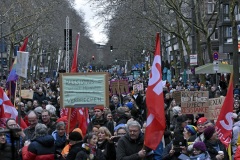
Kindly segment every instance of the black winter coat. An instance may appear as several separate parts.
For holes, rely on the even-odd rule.
[[[216,156],[218,153],[218,152],[213,146],[210,142],[205,140],[204,142],[206,146],[208,152],[211,158],[211,160],[216,160]],[[216,144],[219,146],[220,151],[223,151],[224,153],[224,160],[229,160],[229,157],[225,147],[222,143],[218,140]]]
[[[11,145],[6,143],[5,144],[1,144],[0,147],[0,159],[3,160],[12,160],[12,154]]]
[[[88,150],[84,148],[82,148],[82,150],[78,152],[76,157],[75,160],[89,160],[90,158],[90,152],[89,148]],[[106,160],[106,159],[101,150],[97,148],[96,151],[95,156],[94,154],[94,159],[92,160]]]
[[[116,160],[116,152],[114,143],[109,143],[106,139],[103,143],[99,144],[99,142],[97,145],[99,150],[100,149],[104,155],[106,159],[107,160]]]
[[[138,152],[143,148],[144,137],[143,134],[140,134],[138,139],[136,140],[131,140],[128,134],[119,139],[117,146],[116,152],[117,156],[117,160],[140,160],[142,159],[138,156]]]
[[[72,146],[71,147],[68,154],[66,158],[66,160],[74,160],[76,158],[77,154],[82,148],[82,142],[78,142],[80,143],[77,143]]]

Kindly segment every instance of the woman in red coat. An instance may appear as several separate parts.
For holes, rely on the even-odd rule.
[[[22,149],[22,156],[23,160],[54,160],[55,147],[54,146],[54,140],[53,136],[47,134],[47,129],[46,125],[42,124],[37,124],[35,128],[36,137],[30,142],[26,141],[23,148]]]
[[[240,144],[237,148],[234,158],[234,160],[239,160],[240,158]]]

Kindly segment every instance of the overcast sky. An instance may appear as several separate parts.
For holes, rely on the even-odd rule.
[[[88,24],[90,28],[90,34],[92,35],[91,39],[96,43],[101,44],[106,44],[107,42],[107,37],[103,32],[103,26],[101,25],[95,25],[99,22],[97,18],[95,17],[94,19],[94,15],[93,8],[91,8],[90,4],[86,3],[90,0],[75,0],[75,4],[76,4],[75,8],[78,10],[79,9],[81,9],[85,14],[84,18],[85,20]]]

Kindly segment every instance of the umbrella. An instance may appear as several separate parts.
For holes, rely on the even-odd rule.
[[[215,74],[216,72],[219,73],[231,73],[233,71],[233,67],[232,65],[219,63],[218,71],[214,70],[214,65],[213,63],[209,63],[202,66],[198,66],[200,67],[195,68],[195,74]]]

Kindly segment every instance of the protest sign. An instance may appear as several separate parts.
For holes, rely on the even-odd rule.
[[[201,113],[205,114],[208,112],[208,108],[209,102],[208,104],[209,92],[207,91],[181,91],[181,110],[182,114],[190,114]]]
[[[172,94],[174,100],[175,98],[175,101],[177,105],[180,105],[181,101],[181,91],[174,91]]]
[[[25,52],[19,51],[17,53],[17,61],[16,66],[17,66],[16,70],[16,74],[21,77],[27,78],[28,61],[29,59],[29,52]]]
[[[220,113],[223,103],[225,99],[225,97],[218,97],[220,98],[215,98],[209,99],[209,107],[208,112],[204,115],[207,119],[212,120],[217,120],[218,117]]]
[[[126,94],[129,93],[128,81],[126,80],[114,80],[116,81],[111,81],[110,83],[111,93],[114,95]]]
[[[134,85],[133,84],[133,89],[134,91],[136,87],[138,90],[139,91],[143,91],[144,90],[143,83],[139,83]]]
[[[21,97],[24,99],[33,99],[33,93],[35,93],[31,90],[21,90]]]
[[[78,107],[89,106],[102,105],[106,107],[108,107],[109,99],[109,95],[108,87],[109,89],[107,78],[108,80],[107,73],[100,73],[102,72],[95,73],[91,72],[93,73],[64,73],[60,74],[60,86],[61,106],[64,107]]]

